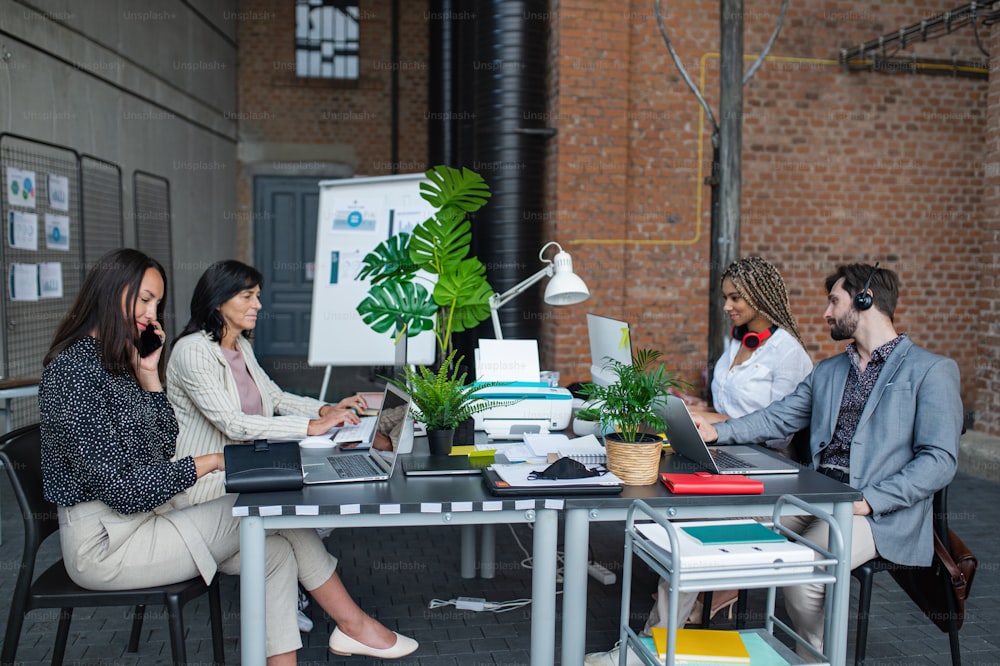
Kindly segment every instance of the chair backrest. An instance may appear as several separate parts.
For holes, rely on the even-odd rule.
[[[34,569],[34,557],[41,543],[50,535],[59,529],[58,515],[56,505],[44,498],[41,464],[40,435],[40,426],[35,424],[0,436],[0,458],[11,482],[14,495],[21,511],[24,524],[25,556],[22,565]]]

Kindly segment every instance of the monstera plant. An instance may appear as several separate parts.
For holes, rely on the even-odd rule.
[[[404,335],[412,337],[426,331],[434,331],[439,364],[453,351],[452,335],[472,328],[490,317],[489,300],[494,291],[487,280],[485,266],[478,258],[470,256],[471,224],[467,216],[483,207],[491,195],[488,185],[480,175],[466,168],[458,169],[443,165],[432,168],[425,173],[427,180],[420,184],[420,196],[436,209],[432,216],[414,228],[412,234],[400,233],[384,241],[365,257],[357,279],[370,279],[371,285],[367,297],[356,307],[364,322],[377,332],[390,334],[398,340]]]

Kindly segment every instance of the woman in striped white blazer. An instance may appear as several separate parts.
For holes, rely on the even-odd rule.
[[[204,272],[195,288],[190,305],[191,319],[174,344],[167,370],[167,395],[174,408],[180,430],[177,441],[177,457],[221,452],[227,444],[259,439],[298,438],[325,433],[332,427],[360,421],[356,414],[367,407],[361,395],[351,396],[335,405],[284,391],[272,381],[256,360],[249,338],[262,307],[259,298],[263,277],[255,268],[233,259],[214,263]],[[208,501],[225,494],[223,473],[205,474],[187,493],[192,504]]]

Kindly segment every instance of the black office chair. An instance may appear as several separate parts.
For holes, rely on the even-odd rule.
[[[61,558],[33,580],[39,547],[49,536],[58,531],[59,525],[56,506],[43,498],[40,447],[40,429],[36,424],[0,436],[0,462],[6,469],[24,520],[24,547],[20,570],[13,593],[0,662],[5,665],[14,663],[25,615],[32,610],[43,608],[59,608],[60,615],[51,664],[58,665],[63,661],[73,609],[78,606],[95,607],[136,606],[128,647],[128,652],[137,652],[145,605],[164,605],[167,611],[173,660],[175,664],[187,663],[182,608],[187,602],[208,592],[215,662],[224,663],[221,604],[218,576],[209,586],[199,577],[178,583],[142,589],[111,591],[97,591],[81,588],[69,578]]]
[[[873,578],[875,573],[899,568],[900,566],[878,557],[859,566],[852,571],[852,575],[860,581],[855,651],[855,666],[863,666],[865,660],[868,634],[869,615]],[[950,611],[947,618],[949,639],[953,666],[961,666],[961,659],[957,619],[957,607],[952,588],[946,579],[942,579],[942,583],[946,588],[946,597],[949,601]],[[934,529],[944,544],[948,544],[947,495],[947,486],[935,493],[933,500]]]

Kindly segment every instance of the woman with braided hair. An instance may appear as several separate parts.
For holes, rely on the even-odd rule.
[[[812,362],[804,346],[795,320],[790,311],[786,287],[778,270],[769,262],[758,256],[748,256],[732,262],[722,275],[721,288],[725,298],[724,309],[732,324],[732,338],[716,364],[711,385],[714,411],[700,412],[702,417],[712,422],[738,417],[760,409],[789,394],[812,370]],[[654,604],[642,634],[648,636],[653,626],[667,626],[669,590],[666,581],[660,578]],[[703,595],[681,592],[676,612],[679,623],[701,622]],[[718,590],[713,593],[709,616],[733,607],[737,600],[738,590]],[[618,666],[620,646],[611,650],[586,655],[584,666]],[[706,408],[703,402],[695,398],[680,395],[693,411]],[[789,439],[766,441],[767,446],[785,451],[789,446]],[[626,666],[642,664],[638,656],[629,650]]]
[[[716,364],[711,385],[715,421],[738,417],[760,409],[790,393],[812,369],[812,362],[801,338],[795,318],[791,315],[786,287],[778,270],[769,262],[758,256],[750,256],[733,261],[723,274],[720,285],[725,299],[724,310],[732,323],[732,339]],[[789,443],[786,439],[766,442],[772,448],[785,449]]]

